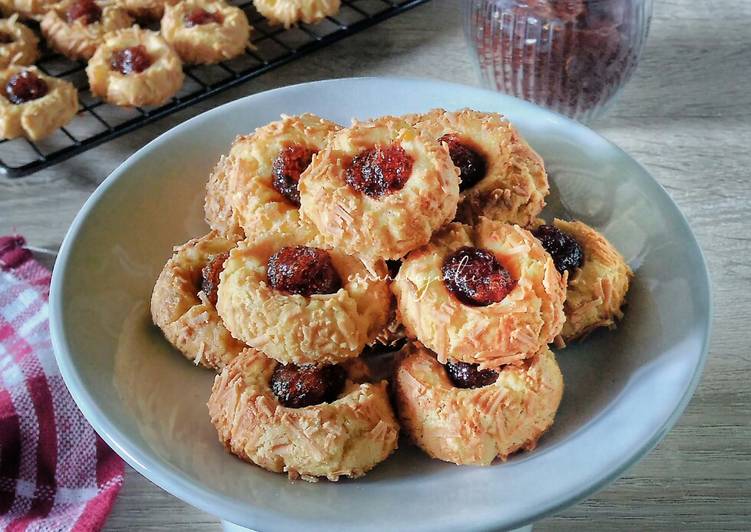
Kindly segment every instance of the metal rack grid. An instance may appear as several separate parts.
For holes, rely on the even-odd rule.
[[[85,73],[85,63],[71,61],[58,54],[46,53],[36,66],[47,74],[69,80],[79,89],[79,112],[72,122],[42,141],[33,142],[26,139],[0,140],[0,172],[10,178],[22,177],[53,165],[148,124],[310,53],[428,1],[424,0],[342,0],[341,12],[314,25],[303,24],[287,30],[279,27],[270,27],[262,16],[257,13],[249,0],[231,2],[244,9],[253,28],[251,41],[253,45],[240,57],[211,66],[186,66],[184,86],[171,101],[161,106],[141,108],[126,108],[113,106],[91,95]]]

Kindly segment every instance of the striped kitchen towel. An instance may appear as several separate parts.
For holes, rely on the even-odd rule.
[[[48,322],[48,303],[50,272],[33,259],[20,236],[0,237],[0,531],[85,531],[101,529],[123,482],[124,463],[98,436],[75,405],[59,373],[52,350]]]

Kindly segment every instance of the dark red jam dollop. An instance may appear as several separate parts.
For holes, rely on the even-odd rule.
[[[0,44],[7,44],[11,43],[15,41],[15,37],[12,35],[6,32],[0,32]]]
[[[300,176],[307,168],[310,165],[312,158],[316,151],[299,145],[285,147],[279,154],[273,162],[272,169],[273,178],[272,184],[275,189],[292,203],[299,207],[300,205],[300,197],[298,186]]]
[[[198,25],[202,25],[214,22],[219,23],[223,23],[223,17],[221,13],[217,12],[210,12],[202,8],[198,7],[185,15],[184,22],[186,27],[190,28]]]
[[[152,64],[152,60],[146,48],[142,45],[125,48],[114,52],[111,57],[110,62],[111,69],[119,72],[124,75],[128,75],[132,73],[139,73],[144,71]]]
[[[317,367],[312,365],[306,365],[298,366],[294,364],[283,365],[279,363],[273,372],[270,383],[271,389],[280,402],[286,407],[299,408],[336,400],[344,388],[347,376],[346,372],[341,366],[333,365]]]
[[[485,306],[502,301],[512,290],[516,284],[507,271],[492,253],[483,249],[471,247],[463,247],[446,257],[442,268],[443,280],[446,286],[462,303],[473,306]]]
[[[22,104],[43,97],[48,93],[48,87],[47,83],[33,72],[29,70],[24,70],[13,75],[8,81],[5,87],[6,98],[13,104]]]
[[[579,268],[583,265],[584,259],[584,253],[580,244],[571,236],[561,231],[554,226],[550,225],[540,225],[533,233],[553,259],[556,269],[562,274],[567,270],[571,276]]]
[[[216,306],[217,300],[220,275],[224,267],[225,262],[229,256],[229,252],[224,252],[213,257],[204,267],[201,273],[201,289],[206,295],[212,305]]]
[[[460,190],[463,191],[475,185],[485,177],[487,169],[487,165],[484,156],[464,142],[457,136],[452,134],[448,134],[440,137],[439,142],[446,144],[449,150],[450,157],[453,163],[460,171]]]
[[[325,250],[304,246],[283,247],[272,256],[267,263],[267,277],[270,285],[274,289],[292,294],[308,296],[315,294],[329,294],[334,293],[340,289],[342,285],[340,277],[333,264],[329,255]]]
[[[477,388],[489,385],[495,383],[498,377],[498,373],[490,369],[480,370],[478,364],[474,364],[462,362],[456,362],[448,361],[445,365],[446,371],[450,379],[455,386],[461,388]]]
[[[100,7],[96,4],[94,0],[79,0],[71,5],[67,12],[67,17],[69,24],[80,19],[82,24],[87,25],[97,22],[101,19],[102,11]]]
[[[414,160],[399,144],[392,144],[384,147],[377,146],[361,153],[354,158],[346,172],[346,182],[352,188],[373,198],[378,198],[402,189],[411,175]]]

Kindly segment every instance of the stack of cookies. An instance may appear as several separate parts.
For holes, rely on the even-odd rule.
[[[432,457],[459,464],[487,464],[521,449],[530,450],[552,424],[562,396],[563,379],[549,344],[561,347],[601,326],[612,326],[619,317],[632,273],[620,255],[598,232],[580,222],[556,220],[550,225],[538,218],[549,190],[543,162],[501,115],[467,110],[455,112],[435,110],[423,115],[388,116],[343,127],[314,115],[286,116],[236,140],[209,177],[204,210],[212,231],[177,248],[156,282],[151,303],[153,321],[187,358],[218,373],[207,405],[221,442],[236,456],[270,470],[309,480],[361,476],[395,451],[400,430]],[[372,345],[394,346],[404,344],[395,357],[391,382],[373,380],[363,353]]]

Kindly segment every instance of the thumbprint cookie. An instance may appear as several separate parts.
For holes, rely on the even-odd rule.
[[[340,5],[340,0],[252,0],[257,11],[269,21],[273,25],[281,24],[288,28],[300,22],[308,24],[313,24],[329,16],[333,16],[339,11]]]
[[[578,221],[567,222],[556,218],[552,225],[542,225],[532,231],[552,257],[559,272],[568,272],[568,283],[567,294],[564,306],[566,321],[561,332],[562,342],[569,342],[583,337],[598,327],[615,328],[615,322],[623,317],[622,309],[633,273],[622,256],[606,238],[590,226]]]
[[[358,122],[333,134],[325,148],[317,154],[300,180],[299,186],[302,215],[314,223],[327,242],[343,251],[392,259],[400,258],[412,250],[427,243],[435,230],[454,218],[459,195],[459,175],[447,153],[436,140],[421,133],[404,120],[397,117],[384,117],[368,122]]]
[[[14,14],[23,19],[41,20],[45,13],[56,6],[59,0],[0,0],[0,13],[6,16],[10,16]]]
[[[163,332],[167,340],[187,358],[195,363],[218,371],[234,358],[245,346],[230,335],[216,311],[216,306],[220,275],[229,252],[235,245],[234,241],[223,238],[214,231],[206,235],[175,248],[174,254],[165,265],[155,284],[151,301],[151,312],[153,321]]]
[[[228,4],[222,0],[186,0],[166,7],[161,22],[161,33],[164,38],[175,50],[184,63],[199,64],[211,64],[230,59],[243,53],[249,42],[251,29],[246,16],[242,9]]]
[[[399,312],[409,337],[415,338],[436,353],[440,362],[445,363],[449,357],[462,362],[480,364],[482,368],[492,368],[533,356],[554,339],[560,332],[565,319],[563,305],[566,295],[566,278],[557,271],[552,259],[530,232],[517,226],[481,218],[475,227],[453,223],[436,233],[429,244],[413,252],[405,259],[393,286],[397,299]]]
[[[130,27],[134,22],[124,9],[115,5],[95,0],[69,0],[61,3],[46,13],[41,22],[41,30],[50,46],[70,59],[79,60],[87,60],[91,58],[104,37],[106,33]]]
[[[228,238],[243,239],[245,234],[239,222],[239,218],[231,203],[229,173],[231,169],[231,160],[229,156],[222,155],[212,171],[206,186],[206,192],[204,204],[205,221],[214,230]]]
[[[436,109],[426,114],[407,117],[416,127],[437,140],[447,149],[453,162],[460,172],[460,198],[457,213],[457,220],[473,225],[480,216],[523,226],[529,225],[545,206],[545,198],[549,192],[549,186],[542,159],[522,138],[514,127],[501,114],[487,113],[466,109],[455,112],[448,112],[442,109]]]
[[[70,82],[46,75],[33,66],[29,67],[14,65],[0,71],[0,85],[4,93],[0,96],[0,138],[7,139],[23,137],[33,140],[40,140],[66,124],[78,113],[78,101],[77,90]]]
[[[497,457],[504,460],[511,454],[520,450],[533,451],[539,439],[553,423],[563,392],[563,378],[553,353],[546,347],[533,357],[520,364],[506,365],[494,370],[489,369],[481,370],[476,365],[452,361],[442,364],[426,349],[418,343],[411,343],[404,347],[397,358],[393,383],[398,414],[402,427],[411,440],[431,457],[461,465],[488,465]]]
[[[0,19],[0,69],[4,69],[11,65],[31,65],[39,58],[39,52],[38,48],[39,40],[31,29],[18,21],[18,15],[15,14],[6,19]]]
[[[360,477],[384,460],[397,448],[399,428],[389,401],[385,382],[367,383],[367,369],[362,361],[355,359],[343,365],[309,366],[282,365],[254,349],[246,349],[216,377],[208,403],[209,414],[221,441],[228,450],[240,458],[273,472],[286,472],[290,478],[314,481],[321,477],[334,481],[342,477]]]
[[[289,223],[263,229],[259,226],[236,248],[231,251],[221,276],[217,309],[232,335],[282,363],[311,364],[337,363],[360,354],[364,347],[385,327],[389,312],[390,297],[385,261],[346,254],[338,249],[324,246],[311,226],[303,224]]]
[[[258,224],[264,226],[275,221],[288,221],[294,223],[299,221],[300,195],[298,185],[301,175],[308,167],[314,155],[324,147],[329,135],[341,128],[336,124],[310,113],[297,116],[282,116],[281,120],[273,122],[257,129],[250,135],[238,137],[233,144],[228,159],[227,174],[215,172],[208,187],[208,194],[216,196],[206,201],[218,205],[221,200],[226,207],[207,212],[207,218],[229,219],[235,217],[247,234],[254,232]],[[220,195],[230,198],[230,204],[226,205],[226,200],[215,198]]]
[[[180,60],[176,53],[171,47],[158,33],[135,26],[107,34],[89,62],[86,70],[91,90],[93,94],[115,105],[132,106],[158,105],[163,103],[174,95],[181,87],[184,77]]]

